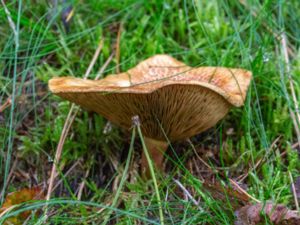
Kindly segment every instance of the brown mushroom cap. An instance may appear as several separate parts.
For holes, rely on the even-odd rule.
[[[205,67],[193,68],[186,65],[167,55],[156,55],[140,63],[135,67],[126,72],[115,75],[110,75],[99,81],[85,80],[77,78],[68,77],[54,78],[49,81],[49,87],[51,91],[61,97],[102,115],[114,123],[124,128],[128,129],[132,126],[131,122],[131,118],[136,115],[140,117],[142,131],[145,136],[151,138],[158,140],[165,140],[164,133],[172,141],[181,140],[190,137],[207,129],[213,126],[222,118],[226,115],[231,106],[240,106],[243,104],[251,78],[251,72],[241,69],[235,69],[219,67]]]

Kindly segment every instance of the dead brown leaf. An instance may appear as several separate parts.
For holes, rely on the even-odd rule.
[[[42,189],[39,187],[34,187],[32,188],[25,188],[15,192],[8,194],[2,207],[0,210],[0,214],[2,214],[10,208],[14,206],[28,201],[35,200],[39,200],[44,199],[44,195]],[[21,224],[30,216],[31,212],[30,210],[20,213],[18,216],[12,217],[6,220],[4,224]]]
[[[276,205],[270,202],[264,204],[260,203],[253,205],[248,205],[238,209],[235,213],[236,216],[235,225],[252,225],[265,224],[267,220],[275,225],[300,225],[300,214],[296,211],[290,210],[285,206],[280,204]]]

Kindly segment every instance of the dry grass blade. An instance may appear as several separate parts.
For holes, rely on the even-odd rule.
[[[50,177],[49,181],[48,192],[47,190],[46,200],[48,200],[51,198],[52,188],[53,190],[54,181],[56,177],[57,173],[57,169],[56,168],[60,159],[64,143],[68,133],[74,120],[75,119],[78,112],[79,111],[78,108],[75,108],[75,104],[72,104],[71,108],[68,115],[61,134],[59,142],[57,146],[55,157],[53,163]]]
[[[95,79],[96,80],[98,80],[100,78],[107,67],[112,60],[115,53],[113,52],[112,52],[108,59],[107,59],[103,65],[99,70],[97,73],[97,75]]]
[[[19,35],[17,31],[17,27],[12,18],[11,14],[4,1],[2,0],[1,1],[2,5],[4,10],[7,17],[8,22],[10,27],[12,30],[14,34],[15,40],[16,48],[17,50],[19,46],[18,37]]]
[[[100,53],[103,47],[104,39],[102,38],[99,43],[97,48],[95,52],[91,62],[87,70],[86,71],[85,75],[84,76],[84,80],[85,78],[86,80],[89,75],[91,71],[95,64],[96,60],[97,60]]]
[[[203,165],[205,165],[213,174],[218,173],[220,172],[216,169],[214,168],[212,168],[207,162],[206,164],[205,160],[203,160],[197,152],[195,148],[195,147],[190,139],[187,139],[188,142],[192,148],[194,153],[198,160],[200,160]]]
[[[297,195],[296,189],[292,175],[290,171],[288,171],[289,176],[291,183],[291,187],[293,194],[294,199],[297,212],[298,210],[298,213],[300,209],[299,208],[298,196]]]
[[[291,76],[291,70],[290,66],[288,49],[287,44],[287,37],[285,33],[282,33],[281,36],[281,41],[282,49],[286,67],[286,71],[290,87],[290,91],[292,96],[292,98],[295,108],[295,113],[294,111],[290,109],[290,114],[292,118],[295,130],[297,135],[297,139],[300,146],[300,131],[299,126],[300,122],[300,118],[298,102],[295,91],[293,80]]]
[[[299,145],[300,147],[300,143],[297,142],[293,144],[290,146],[294,149],[298,147]]]
[[[254,201],[258,203],[260,203],[260,201],[246,192],[243,188],[241,188],[239,184],[235,181],[231,179],[229,179],[230,183],[234,188],[235,189],[239,192],[243,194],[248,197],[248,198],[253,200]]]
[[[117,36],[116,49],[116,72],[119,73],[120,73],[120,42],[122,30],[122,23],[120,23]]]
[[[82,196],[83,190],[85,185],[85,181],[89,174],[90,170],[91,169],[87,169],[84,177],[82,181],[79,186],[78,190],[77,199],[80,200]]]
[[[13,205],[7,208],[3,211],[0,213],[0,219],[2,217],[7,213],[18,207],[18,205]]]
[[[242,175],[238,178],[238,182],[240,183],[244,181],[248,176],[250,172],[257,171],[269,157],[269,155],[271,152],[271,150],[275,150],[275,148],[277,144],[282,137],[283,136],[278,136],[272,143],[267,152],[269,153],[265,155],[266,156],[258,160],[254,166],[249,168],[247,172],[243,175]]]
[[[217,180],[210,181],[206,180],[202,183],[203,185],[204,190],[205,190],[215,199],[227,205],[230,203],[230,207],[234,209],[239,209],[239,208],[248,204],[250,200],[249,194],[244,191],[244,189],[242,192],[240,186],[238,189],[236,186],[232,185],[226,185],[222,182],[221,182]]]
[[[15,160],[14,161],[13,165],[12,165],[9,173],[7,177],[7,186],[9,184],[16,168],[17,164],[17,162],[19,161]],[[0,196],[1,199],[3,193],[1,191]]]
[[[75,168],[79,165],[81,164],[82,160],[83,159],[80,159],[78,160],[66,171],[64,175],[65,177],[69,175],[74,169]],[[60,179],[59,181],[55,183],[55,185],[52,189],[53,192],[63,181],[63,179]]]
[[[286,66],[286,72],[288,76],[289,86],[290,84],[290,90],[295,108],[295,114],[290,108],[290,115],[293,121],[294,125],[295,131],[297,135],[298,144],[300,145],[300,131],[299,127],[300,123],[300,119],[299,108],[297,99],[294,86],[292,77],[291,76],[291,71],[289,59],[289,55],[294,56],[294,52],[288,45],[287,37],[285,33],[283,31],[281,34],[277,31],[273,31],[273,29],[269,27],[266,23],[263,23],[264,27],[271,33],[272,33],[277,40],[281,42],[282,49],[285,62]],[[257,17],[257,13],[253,10],[251,8],[246,1],[242,0],[238,1],[247,8],[251,13],[254,17]]]
[[[74,106],[76,105],[72,104],[71,108],[67,117],[58,145],[56,150],[55,159],[54,158],[51,174],[49,181],[49,184],[48,191],[46,196],[46,200],[49,200],[51,197],[52,190],[54,182],[56,175],[56,168],[60,159],[64,143],[72,124],[74,120],[75,119],[79,109]],[[89,75],[100,53],[103,46],[103,40],[101,37],[101,39],[96,50],[91,62],[84,76],[85,80]]]

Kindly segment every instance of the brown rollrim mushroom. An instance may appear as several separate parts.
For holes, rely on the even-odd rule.
[[[100,114],[115,124],[127,129],[132,128],[131,117],[138,115],[147,148],[156,168],[163,170],[163,156],[168,146],[166,136],[171,142],[183,140],[204,131],[213,126],[226,115],[230,108],[243,105],[248,87],[251,79],[251,72],[241,69],[218,67],[203,67],[193,68],[167,55],[156,55],[145,60],[126,72],[114,75],[109,75],[101,80],[95,81],[69,77],[52,78],[49,82],[49,88],[54,94]],[[149,168],[144,154],[142,160],[142,174],[149,176]]]

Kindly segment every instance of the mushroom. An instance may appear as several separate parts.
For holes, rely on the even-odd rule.
[[[203,67],[193,68],[167,55],[156,55],[145,60],[126,72],[114,75],[108,75],[104,79],[96,81],[69,77],[52,78],[49,82],[49,87],[52,92],[61,97],[102,115],[115,124],[126,129],[130,129],[132,125],[131,120],[132,116],[139,115],[141,128],[148,151],[157,169],[163,170],[163,156],[168,146],[167,138],[171,142],[183,140],[202,132],[213,126],[226,115],[230,108],[243,105],[252,74],[248,70],[220,67]],[[145,155],[142,155],[141,166],[143,175],[149,177],[149,167]]]

